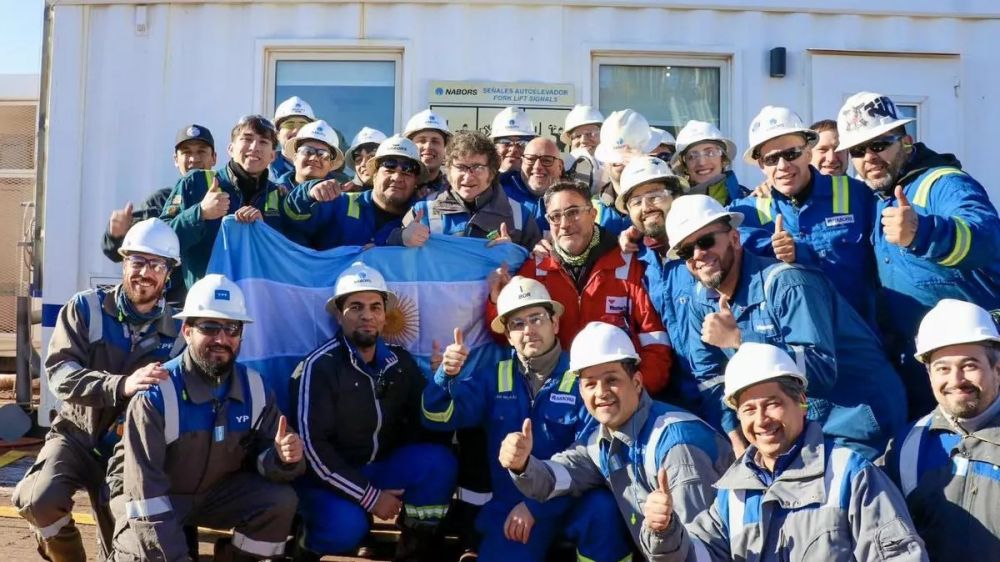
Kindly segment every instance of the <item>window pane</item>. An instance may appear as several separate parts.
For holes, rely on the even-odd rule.
[[[395,128],[396,70],[394,61],[304,61],[282,60],[277,62],[276,77],[275,106],[293,95],[298,95],[311,105],[317,117],[327,121],[344,136],[344,148],[363,126],[374,127],[390,135]]]
[[[917,119],[918,115],[918,106],[915,104],[896,104],[897,114],[899,118],[912,118]],[[905,125],[905,129],[906,133],[913,137],[914,141],[919,141],[918,134],[918,121],[916,120]]]
[[[656,66],[646,66],[601,64],[599,68],[599,88],[598,95],[600,110],[606,115],[616,110],[630,108],[644,115],[651,125],[666,129],[675,135],[688,121],[693,119],[711,122],[720,127],[720,67]]]

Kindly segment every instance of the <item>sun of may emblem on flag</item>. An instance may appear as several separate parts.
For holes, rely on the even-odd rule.
[[[385,327],[382,334],[387,342],[404,347],[409,347],[415,343],[419,332],[419,317],[417,305],[409,295],[401,294],[395,307],[387,311]]]

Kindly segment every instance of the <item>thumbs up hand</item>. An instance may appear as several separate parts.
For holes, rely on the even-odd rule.
[[[282,415],[279,419],[277,431],[275,437],[275,449],[278,456],[282,463],[289,464],[293,464],[297,463],[302,459],[303,453],[303,445],[298,435],[293,431],[288,430],[288,424],[286,416]]]
[[[512,241],[507,227],[506,222],[502,222],[499,227],[498,236],[488,242],[487,247],[491,247],[500,243]]]
[[[519,473],[523,472],[530,456],[533,444],[532,431],[532,426],[530,418],[526,418],[523,423],[521,432],[514,432],[507,435],[502,443],[499,455],[499,459],[501,466],[515,473]]]
[[[741,342],[741,334],[735,318],[731,310],[728,299],[722,295],[719,300],[720,312],[707,314],[703,322],[701,338],[703,342],[721,348],[738,348]]]
[[[665,468],[660,468],[657,475],[657,489],[651,492],[648,496],[645,503],[643,512],[644,518],[644,525],[652,531],[657,533],[661,533],[667,530],[673,513],[672,502],[672,498],[667,479],[667,473]]]
[[[468,348],[464,345],[464,336],[459,328],[455,328],[454,333],[454,342],[446,347],[443,355],[442,362],[443,369],[446,375],[454,377],[458,375],[468,357],[469,352]]]
[[[230,199],[228,193],[222,191],[219,185],[218,178],[213,176],[212,184],[208,190],[200,203],[202,219],[207,220],[212,220],[220,218],[228,213],[230,203]]]
[[[406,247],[422,247],[430,237],[430,228],[422,222],[426,212],[421,208],[413,214],[412,221],[403,228],[402,235],[403,242]]]
[[[794,263],[796,259],[795,242],[791,234],[784,230],[783,223],[783,217],[779,214],[775,219],[775,231],[771,238],[772,246],[776,258],[786,263]]]
[[[898,185],[895,188],[895,197],[898,202],[898,207],[887,207],[882,212],[881,222],[886,240],[893,244],[907,248],[913,241],[917,232],[918,222],[917,214],[906,197],[902,187]]]
[[[133,206],[131,201],[128,201],[124,208],[114,210],[110,217],[108,231],[111,238],[119,239],[123,238],[133,224]]]

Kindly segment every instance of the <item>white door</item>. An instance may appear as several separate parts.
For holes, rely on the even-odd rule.
[[[956,56],[920,55],[895,56],[879,54],[863,55],[811,52],[812,120],[834,119],[846,98],[860,91],[870,91],[885,94],[894,101],[900,114],[917,119],[907,130],[917,141],[924,142],[934,151],[954,153],[960,156],[963,152],[959,96],[960,59]]]

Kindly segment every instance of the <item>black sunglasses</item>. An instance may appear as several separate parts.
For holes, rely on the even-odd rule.
[[[706,251],[712,248],[716,245],[716,239],[717,235],[726,233],[730,231],[731,227],[725,230],[708,233],[697,239],[691,244],[682,246],[677,249],[676,253],[679,258],[686,261],[692,258],[696,248]]]
[[[399,170],[398,171],[404,174],[417,175],[420,167],[415,163],[408,160],[400,160],[389,158],[382,160],[379,164],[379,166],[391,172]]]
[[[805,153],[805,147],[794,147],[781,151],[767,154],[761,157],[762,163],[766,166],[774,166],[778,164],[780,159],[783,159],[787,162],[791,162],[800,158]]]
[[[218,336],[220,332],[224,332],[228,337],[237,337],[241,336],[243,329],[243,322],[229,322],[205,321],[194,324],[193,327],[200,333],[206,336],[213,337]]]
[[[664,151],[654,154],[653,156],[661,160],[666,163],[669,163],[672,158],[673,153],[669,151]]]
[[[882,152],[903,138],[903,136],[898,134],[885,137],[881,137],[864,144],[854,146],[848,149],[850,156],[856,158],[860,158],[865,156],[866,152],[870,149],[873,153],[877,154]]]

